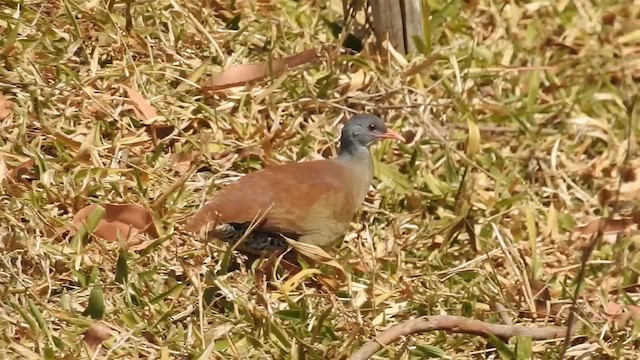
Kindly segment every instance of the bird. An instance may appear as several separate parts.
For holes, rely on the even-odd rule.
[[[212,199],[193,214],[187,221],[184,228],[187,232],[198,233],[204,230],[209,236],[233,244],[244,238],[237,246],[238,251],[255,255],[264,255],[287,249],[288,243],[285,237],[300,242],[321,247],[329,246],[343,240],[355,215],[363,202],[373,179],[373,162],[369,148],[374,143],[383,139],[391,139],[406,142],[400,134],[388,128],[380,117],[372,114],[355,114],[345,122],[341,131],[339,151],[336,157],[328,159],[294,162],[270,166],[250,173],[221,189]]]

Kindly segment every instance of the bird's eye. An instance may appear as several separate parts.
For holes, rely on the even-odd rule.
[[[375,124],[372,123],[368,125],[368,128],[370,131],[374,131],[376,128]]]

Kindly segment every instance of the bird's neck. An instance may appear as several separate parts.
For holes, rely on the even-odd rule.
[[[338,154],[337,159],[343,162],[348,163],[353,167],[362,169],[363,167],[372,168],[372,160],[370,152],[368,148],[364,146],[342,146]]]
[[[351,174],[352,180],[355,187],[355,200],[359,205],[363,201],[373,178],[373,161],[369,149],[364,146],[352,146],[354,147],[341,148],[336,160],[346,165],[347,168]]]

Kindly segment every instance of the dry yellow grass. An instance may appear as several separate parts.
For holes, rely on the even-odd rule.
[[[595,245],[577,292],[582,252],[599,226],[575,231],[576,226],[614,214],[617,218],[633,212],[639,195],[635,176],[639,112],[635,102],[640,76],[640,1],[557,1],[553,2],[431,1],[429,53],[409,56],[352,54],[340,49],[325,20],[338,20],[336,1],[138,1],[6,0],[0,3],[0,122],[0,354],[1,358],[168,358],[344,359],[383,328],[420,315],[458,315],[499,323],[494,303],[503,304],[516,324],[563,324],[575,294],[580,330],[566,351],[566,359],[592,353],[592,358],[637,358],[638,347],[637,316],[639,257],[635,215],[628,221],[603,221],[605,234]],[[341,280],[332,266],[309,267],[293,279],[248,268],[227,273],[226,245],[201,242],[176,231],[178,224],[221,186],[240,175],[272,163],[306,160],[334,154],[339,123],[353,112],[376,111],[411,141],[405,145],[381,144],[373,149],[377,167],[375,187],[342,247],[333,253],[347,275]],[[95,204],[139,204],[150,212],[158,234],[143,232],[137,243],[109,242],[87,234],[62,231],[82,208]],[[457,359],[499,356],[486,340],[472,336],[430,333],[403,340],[377,354],[378,358],[415,359],[438,354]],[[248,85],[205,93],[200,85],[210,76],[234,66],[287,57],[309,49],[319,49],[318,59]],[[528,342],[519,338],[507,347],[497,345],[503,358],[556,358],[564,351],[563,341]],[[138,91],[156,114],[148,112],[126,87]]]

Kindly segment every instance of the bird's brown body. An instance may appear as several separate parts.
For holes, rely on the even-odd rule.
[[[286,247],[286,242],[282,235],[304,243],[320,246],[327,246],[341,239],[348,230],[350,223],[364,199],[373,177],[373,169],[372,160],[367,146],[355,146],[343,140],[345,149],[337,158],[286,164],[269,167],[249,174],[222,189],[211,201],[200,209],[187,223],[185,230],[192,232],[198,232],[206,229],[213,236],[233,243],[240,239],[251,223],[255,221],[258,223],[239,249],[252,253],[262,253]],[[387,130],[381,122],[386,134],[402,139],[397,133]]]
[[[348,229],[349,224],[364,199],[372,177],[372,172],[362,169],[348,166],[349,164],[337,159],[332,159],[287,164],[269,167],[249,174],[224,188],[207,204],[197,212],[187,225],[186,231],[198,231],[208,224],[248,224],[262,217],[262,221],[258,228],[261,232],[280,233],[306,243],[321,246],[327,245],[340,239]],[[344,183],[359,184],[359,186],[344,187]]]

